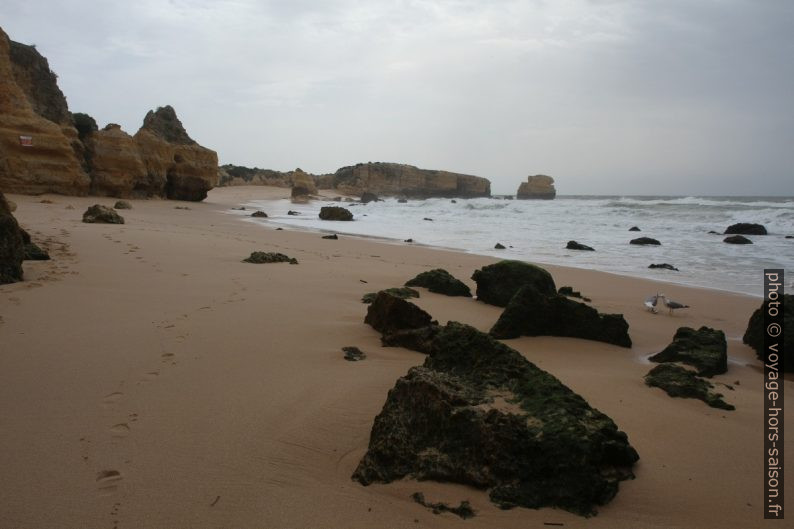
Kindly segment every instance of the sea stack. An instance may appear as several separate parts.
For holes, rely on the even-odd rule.
[[[546,175],[531,175],[527,177],[527,182],[522,182],[519,187],[516,194],[516,198],[521,199],[554,199],[556,195],[556,190],[554,186],[554,179]]]

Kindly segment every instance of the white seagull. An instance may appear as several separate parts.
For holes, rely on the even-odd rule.
[[[689,306],[672,300],[667,299],[667,298],[663,293],[657,296],[662,302],[669,310],[670,315],[672,315],[674,310],[678,309],[689,308]]]
[[[651,296],[645,300],[644,304],[647,309],[651,312],[655,314],[658,312],[657,307],[659,296],[658,292],[656,295]]]

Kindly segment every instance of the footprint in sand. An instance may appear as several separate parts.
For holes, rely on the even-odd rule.
[[[127,423],[118,423],[110,428],[111,433],[116,437],[123,437],[129,434],[131,429]]]
[[[118,402],[124,395],[123,393],[119,392],[114,392],[107,395],[103,398],[103,403],[106,405],[112,405]]]
[[[159,375],[159,371],[154,371],[150,372],[147,372],[138,383],[139,385],[143,383],[148,383],[153,381],[156,380]]]
[[[114,492],[117,488],[119,483],[122,479],[122,476],[120,472],[115,470],[104,470],[97,473],[96,481],[101,492],[108,494]]]

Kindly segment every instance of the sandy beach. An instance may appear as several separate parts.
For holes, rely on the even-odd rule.
[[[124,225],[83,224],[81,214],[92,203],[114,204],[113,198],[6,195],[19,206],[14,216],[52,256],[52,261],[24,262],[25,282],[0,286],[0,528],[413,528],[418,527],[527,528],[552,523],[574,528],[764,528],[762,497],[762,373],[754,352],[740,340],[760,299],[720,291],[690,288],[586,270],[547,266],[558,286],[569,285],[589,297],[601,312],[624,314],[634,346],[629,349],[578,339],[543,337],[505,341],[613,419],[640,454],[635,480],[622,482],[617,497],[588,519],[561,510],[497,509],[484,492],[458,485],[410,481],[365,487],[349,478],[366,450],[372,423],[397,379],[425,359],[422,353],[380,346],[380,334],[362,322],[367,311],[361,295],[401,284],[423,271],[441,266],[473,288],[472,272],[496,258],[353,237],[325,240],[319,234],[245,222],[227,211],[250,199],[288,198],[290,189],[258,187],[214,188],[203,203],[134,199]],[[735,411],[716,410],[694,399],[674,399],[642,382],[651,365],[645,358],[667,346],[679,326],[723,329],[728,339],[729,371],[713,380]],[[459,320],[487,332],[502,310],[471,299],[445,297],[422,290],[417,303],[442,323]],[[449,513],[436,515],[409,498],[419,490],[431,501],[470,501],[478,516],[465,521]],[[660,290],[692,307],[673,316],[647,313],[641,301]],[[283,252],[301,263],[254,265],[240,262],[254,250]],[[352,344],[368,354],[363,362],[345,362],[341,348]],[[794,419],[794,383],[786,381],[787,420]],[[794,454],[794,436],[786,437],[786,450]],[[787,488],[786,501],[794,506],[794,487]]]

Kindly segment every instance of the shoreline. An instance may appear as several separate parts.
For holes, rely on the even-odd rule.
[[[363,322],[367,307],[360,301],[362,294],[400,285],[421,271],[442,267],[472,287],[471,272],[500,259],[416,245],[400,245],[350,236],[325,241],[316,232],[263,230],[223,212],[238,205],[241,194],[223,187],[202,203],[130,199],[134,209],[121,211],[125,225],[83,224],[81,214],[91,203],[113,204],[115,198],[12,195],[18,221],[54,257],[52,261],[24,262],[26,281],[0,287],[0,461],[8,478],[0,486],[4,499],[0,527],[169,527],[400,528],[459,528],[463,522],[452,514],[436,515],[409,499],[418,490],[430,501],[455,504],[468,499],[478,514],[465,522],[467,528],[523,529],[552,522],[585,529],[741,528],[758,526],[762,516],[760,470],[762,374],[754,351],[740,341],[748,320],[760,302],[745,295],[674,285],[664,287],[668,295],[693,307],[675,315],[648,313],[641,304],[658,282],[561,266],[546,266],[558,286],[572,285],[601,312],[625,314],[634,346],[630,349],[573,338],[525,337],[504,341],[613,419],[640,454],[634,480],[622,482],[616,497],[589,519],[551,508],[499,510],[483,491],[459,485],[408,480],[365,487],[349,479],[368,445],[372,424],[398,378],[424,361],[424,354],[380,345],[380,335]],[[642,382],[650,366],[637,357],[666,347],[679,326],[720,328],[728,338],[729,372],[712,380],[736,409],[725,413],[692,399],[675,399]],[[451,298],[422,290],[414,301],[441,323],[457,320],[487,332],[503,310],[471,299]],[[298,259],[299,265],[241,263],[254,250],[277,251]],[[341,347],[355,345],[368,355],[363,362],[345,362]],[[794,382],[786,376],[786,418],[794,411]],[[794,487],[787,488],[786,499],[794,502]],[[794,451],[794,437],[788,437],[786,448]]]

